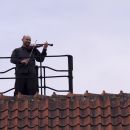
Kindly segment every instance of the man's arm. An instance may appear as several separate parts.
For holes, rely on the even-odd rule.
[[[20,62],[19,58],[18,57],[17,49],[15,49],[12,53],[10,62],[14,64],[19,64]]]
[[[10,62],[14,64],[26,64],[24,65],[28,64],[29,60],[29,58],[23,59],[24,60],[19,59],[18,54],[18,50],[16,48],[12,53]]]
[[[46,54],[47,56],[47,50],[48,44],[47,41],[43,47],[42,53],[40,53],[36,48],[35,51],[36,61],[41,62],[43,62],[45,58]]]
[[[39,50],[35,49],[35,53],[36,61],[41,62],[43,62],[45,58],[45,56],[47,55],[46,51],[48,50],[44,49],[43,49],[41,54],[39,51]]]

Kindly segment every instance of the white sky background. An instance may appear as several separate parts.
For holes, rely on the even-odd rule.
[[[87,90],[92,93],[100,93],[104,90],[108,93],[119,93],[121,89],[128,94],[130,91],[130,0],[36,0],[1,0],[0,3],[0,46],[0,56],[10,56],[14,48],[20,47],[22,43],[21,39],[24,34],[29,34],[32,38],[33,44],[37,39],[39,44],[40,43],[47,40],[49,42],[54,44],[54,47],[48,47],[48,55],[61,55],[68,54],[73,55],[74,59],[74,69],[73,73],[74,77],[74,93],[83,93]],[[43,65],[48,65],[57,69],[63,69],[67,67],[65,60],[46,59]],[[48,81],[49,86],[53,86],[57,89],[66,89],[68,84],[67,79],[56,79],[56,81],[52,80]],[[6,80],[0,81],[0,91],[4,91],[8,89],[13,87],[15,81]],[[9,68],[15,66],[8,61],[10,60],[0,60],[0,71],[3,71]],[[12,95],[13,92],[11,92],[5,95]],[[53,74],[53,72],[48,72],[49,74]],[[47,93],[52,94],[52,91]]]

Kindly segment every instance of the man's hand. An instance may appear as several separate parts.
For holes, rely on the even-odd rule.
[[[47,41],[45,42],[43,47],[45,48],[43,49],[47,49],[48,46],[48,42]]]
[[[27,59],[21,60],[21,63],[27,65],[29,61],[29,58],[25,58]]]

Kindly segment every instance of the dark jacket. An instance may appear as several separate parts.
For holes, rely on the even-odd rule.
[[[12,52],[11,59],[11,63],[17,64],[16,65],[16,74],[22,73],[22,74],[26,73],[24,74],[31,73],[36,73],[35,64],[35,60],[39,62],[43,62],[46,55],[47,55],[46,50],[47,49],[43,49],[41,54],[38,49],[35,48],[33,51],[32,56],[31,54],[31,58],[30,55],[32,49],[28,49],[28,48],[21,46],[23,47],[17,48]],[[27,65],[23,64],[20,63],[20,61],[24,59],[28,58],[30,57],[30,60],[28,64]]]

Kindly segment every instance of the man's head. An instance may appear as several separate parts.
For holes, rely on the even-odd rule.
[[[28,47],[30,45],[31,41],[31,37],[28,35],[24,35],[22,39],[23,43],[23,46]]]

